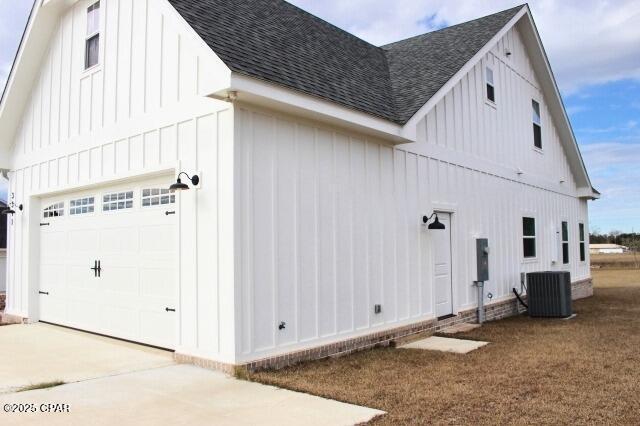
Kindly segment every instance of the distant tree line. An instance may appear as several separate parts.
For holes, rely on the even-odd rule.
[[[596,228],[590,235],[590,244],[616,244],[628,247],[631,251],[640,251],[640,233],[623,233],[623,232],[614,230],[608,233],[600,233]]]

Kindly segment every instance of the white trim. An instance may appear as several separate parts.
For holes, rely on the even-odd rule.
[[[387,143],[400,143],[415,142],[417,139],[407,139],[402,135],[403,127],[388,120],[355,110],[327,100],[275,84],[236,73],[232,73],[230,87],[211,94],[210,96],[217,99],[225,100],[231,91],[236,92],[238,102],[265,107],[271,110],[279,111],[327,123],[376,137],[385,139]]]

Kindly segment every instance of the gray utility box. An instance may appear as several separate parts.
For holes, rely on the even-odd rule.
[[[572,315],[571,279],[569,271],[550,271],[548,272],[536,272],[527,274],[527,290],[528,308],[529,316],[534,317],[568,317]]]
[[[485,282],[489,280],[489,252],[488,239],[484,238],[480,238],[476,240],[477,264],[477,277],[476,281],[481,282]]]

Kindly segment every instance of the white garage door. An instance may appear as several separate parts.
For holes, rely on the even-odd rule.
[[[41,254],[39,301],[40,320],[166,348],[175,348],[177,324],[177,221],[175,195],[168,193],[167,189],[172,180],[171,176],[68,194],[42,200],[40,232]]]

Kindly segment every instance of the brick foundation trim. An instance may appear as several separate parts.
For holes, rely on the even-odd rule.
[[[174,353],[174,360],[179,363],[184,364],[190,364],[207,369],[219,371],[226,373],[226,374],[235,375],[237,366],[232,364],[225,363],[217,361],[186,354]]]
[[[572,283],[572,299],[575,300],[593,296],[593,282],[591,278],[588,278]]]
[[[445,328],[461,323],[477,323],[477,307],[459,312],[456,316],[439,321],[434,319],[379,332],[375,332],[367,335],[313,348],[297,351],[282,355],[265,358],[240,365],[235,369],[245,370],[251,372],[267,369],[277,369],[303,362],[331,357],[337,357],[347,355],[374,347],[388,346],[395,341],[421,334],[428,335],[433,334]],[[493,321],[525,313],[526,309],[514,297],[509,299],[490,303],[485,305],[485,321]],[[593,291],[591,278],[572,283],[572,299],[578,299],[591,296]],[[526,304],[526,295],[523,299]]]
[[[4,292],[0,292],[0,311],[4,311],[4,310],[6,306],[6,293]]]

